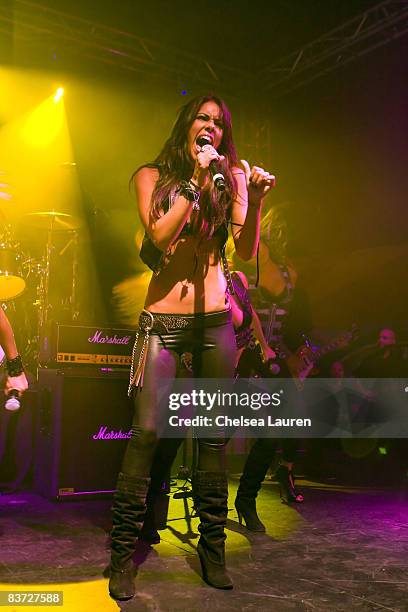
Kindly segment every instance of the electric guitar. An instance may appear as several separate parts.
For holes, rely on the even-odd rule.
[[[351,342],[357,338],[358,333],[357,326],[353,325],[349,331],[336,337],[326,344],[320,347],[315,347],[308,341],[297,349],[295,353],[290,353],[285,360],[289,371],[291,375],[296,381],[298,388],[301,388],[305,379],[309,376],[318,374],[317,363],[323,356],[341,348],[346,348]]]
[[[318,373],[316,366],[319,360],[325,355],[338,349],[347,347],[357,336],[357,328],[354,324],[349,331],[332,339],[330,342],[320,347],[313,346],[308,340],[294,352],[282,346],[278,347],[272,347],[277,354],[277,359],[266,362],[262,361],[262,352],[258,343],[253,350],[246,349],[243,354],[238,365],[238,372],[241,377],[250,377],[252,376],[269,378],[273,376],[289,377],[293,378],[298,389],[302,390],[304,382],[307,377]]]

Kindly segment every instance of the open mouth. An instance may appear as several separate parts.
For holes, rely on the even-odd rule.
[[[213,145],[213,139],[210,135],[206,134],[201,134],[197,137],[196,141],[196,145],[200,148],[207,144]]]

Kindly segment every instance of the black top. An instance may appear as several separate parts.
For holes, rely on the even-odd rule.
[[[143,262],[157,275],[165,266],[165,255],[167,254],[155,246],[149,235],[145,232],[139,255]],[[219,238],[220,242],[220,251],[223,256],[225,249],[225,245],[228,239],[228,222],[227,220],[216,228],[212,238]],[[186,222],[181,231],[178,237],[189,236],[194,234],[190,223]],[[164,213],[168,211],[171,205],[170,202],[170,196],[163,206]]]

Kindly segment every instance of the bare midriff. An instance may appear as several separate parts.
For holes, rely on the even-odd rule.
[[[149,285],[145,303],[145,308],[151,312],[185,314],[218,312],[230,308],[226,297],[226,282],[220,258],[220,247],[218,238],[207,240],[203,239],[199,245],[199,238],[194,236],[187,236],[178,240],[168,263],[159,275],[153,275]]]

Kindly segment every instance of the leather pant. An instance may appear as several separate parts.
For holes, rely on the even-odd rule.
[[[192,375],[196,378],[233,378],[236,349],[234,332],[229,310],[223,312],[200,315],[179,316],[181,319],[194,320],[193,324],[185,329],[173,329],[157,332],[153,326],[150,334],[143,376],[143,388],[135,392],[135,407],[131,438],[126,449],[121,472],[130,477],[149,477],[158,443],[161,421],[166,415],[160,414],[157,389],[160,380],[173,380],[181,370],[188,354]],[[225,440],[223,432],[217,432],[217,437],[212,439],[198,438],[198,470],[220,472],[225,471]],[[162,315],[176,319],[178,315]],[[170,454],[174,452],[172,443]]]

